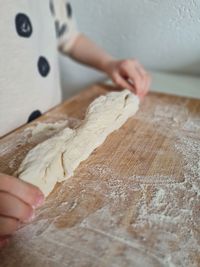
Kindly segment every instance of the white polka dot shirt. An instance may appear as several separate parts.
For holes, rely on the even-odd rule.
[[[72,6],[67,0],[7,0],[1,5],[0,12],[1,21],[0,26],[0,32],[1,36],[0,41],[0,137],[22,125],[33,120],[48,110],[61,102],[61,95],[59,71],[58,58],[58,50],[67,54],[70,48],[79,34],[76,28]]]

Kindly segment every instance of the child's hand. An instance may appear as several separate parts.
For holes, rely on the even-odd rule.
[[[147,93],[149,89],[151,81],[150,75],[146,72],[139,62],[134,59],[120,60],[115,59],[105,51],[99,47],[83,34],[79,34],[71,47],[70,51],[68,51],[68,55],[77,61],[94,68],[98,70],[102,71],[109,75],[111,79],[115,82],[116,85],[123,89],[127,88],[135,93],[140,97],[144,97]]]
[[[150,88],[151,81],[151,77],[150,76],[141,65],[139,62],[133,59],[134,60],[122,60],[120,61],[116,60],[110,61],[106,68],[106,72],[115,83],[117,85],[121,88],[126,88],[132,91],[142,98],[147,94]]]
[[[32,185],[22,181],[14,177],[9,176],[4,174],[0,174],[0,248],[7,244],[9,236],[11,235],[20,227],[21,223],[29,222],[33,218],[34,214],[34,209],[43,203],[44,197],[41,191],[36,187]]]

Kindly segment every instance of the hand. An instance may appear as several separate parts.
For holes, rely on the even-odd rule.
[[[14,177],[8,176],[9,175],[0,174],[0,248],[4,246],[8,243],[9,238],[20,226],[23,223],[29,222],[34,216],[34,209],[42,204],[44,197],[41,191],[36,187],[21,180]]]
[[[138,61],[134,60],[135,59],[131,60],[127,59],[129,60],[120,60],[122,61],[114,60],[110,61],[105,69],[105,71],[110,77],[114,82],[116,85],[123,89],[127,88],[128,89],[135,93],[140,97],[143,98],[148,92],[150,88],[151,81],[151,77],[150,76],[144,69]]]

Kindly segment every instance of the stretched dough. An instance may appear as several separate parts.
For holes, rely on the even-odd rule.
[[[60,133],[38,145],[28,153],[18,170],[18,177],[39,187],[46,196],[52,191],[56,183],[64,180],[73,175],[74,171],[82,161],[88,158],[95,148],[102,144],[110,133],[119,128],[125,123],[128,118],[135,114],[138,109],[139,103],[139,98],[127,90],[119,92],[113,92],[109,93],[105,96],[101,96],[92,102],[87,110],[85,118],[79,128],[75,129],[66,128],[60,132]]]

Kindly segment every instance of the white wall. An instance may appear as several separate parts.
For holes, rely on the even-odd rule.
[[[85,33],[115,56],[121,58],[133,57],[139,59],[147,68],[165,71],[192,74],[200,74],[200,0],[71,0],[72,5],[77,18],[78,25],[80,30]],[[100,77],[97,73],[81,67],[67,59],[62,58],[61,63],[64,68],[62,72],[62,80],[64,87],[70,89],[79,88]]]

